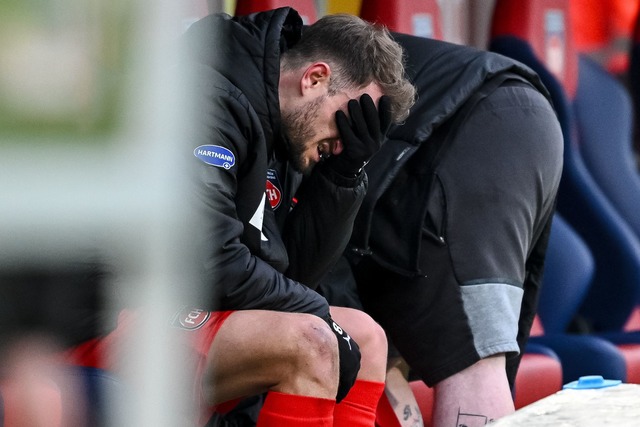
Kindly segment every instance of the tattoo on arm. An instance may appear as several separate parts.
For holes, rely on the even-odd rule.
[[[415,406],[412,412],[411,406],[407,404],[404,408],[403,413],[403,421],[402,426],[407,427],[424,427],[424,425],[421,414],[419,408]]]
[[[405,405],[403,412],[403,418],[405,421],[409,419],[411,417],[412,413],[411,407],[408,403],[407,405]]]
[[[410,404],[405,404],[402,408],[402,423],[401,421],[403,427],[424,427],[421,414],[419,408],[416,406],[412,409]],[[387,390],[385,392],[391,406],[397,414],[397,409],[401,408],[402,402],[391,393]],[[398,421],[401,422],[400,418]]]
[[[386,395],[389,402],[389,403],[394,410],[396,409],[400,402],[399,401],[394,395],[394,394],[386,390],[385,391]]]
[[[458,409],[458,414],[455,427],[474,427],[483,426],[494,420],[484,415],[467,413],[460,412],[460,409]]]

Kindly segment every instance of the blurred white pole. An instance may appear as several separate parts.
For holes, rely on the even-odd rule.
[[[0,265],[38,260],[46,262],[68,261],[83,250],[96,248],[109,254],[122,264],[117,267],[125,273],[120,283],[133,304],[141,304],[144,314],[134,347],[127,349],[130,377],[123,380],[133,383],[135,405],[128,408],[112,408],[114,426],[159,426],[184,427],[184,411],[190,411],[190,396],[175,391],[184,390],[183,363],[176,351],[175,338],[168,327],[176,293],[192,284],[189,274],[188,254],[178,250],[189,247],[186,242],[190,227],[196,227],[181,207],[186,179],[181,150],[189,149],[189,142],[184,140],[184,130],[188,128],[188,106],[180,95],[180,78],[176,64],[176,17],[182,14],[180,0],[136,0],[127,6],[131,35],[127,59],[133,60],[128,69],[126,101],[119,112],[122,121],[105,135],[97,134],[89,136],[86,141],[66,141],[64,135],[22,133],[0,136]],[[62,6],[87,7],[85,2],[57,1]]]

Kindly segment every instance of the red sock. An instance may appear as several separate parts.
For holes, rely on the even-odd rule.
[[[377,427],[402,427],[386,394],[387,393],[383,393],[379,401],[376,414],[376,418],[375,422]]]
[[[380,382],[376,382],[357,380],[345,398],[340,403],[335,406],[334,413],[334,427],[374,427],[376,416],[376,410],[380,398],[384,390],[384,383]]]
[[[333,412],[335,405],[335,400],[288,394],[271,391],[267,395],[265,402],[260,412],[256,427],[291,427],[308,426],[333,427]]]

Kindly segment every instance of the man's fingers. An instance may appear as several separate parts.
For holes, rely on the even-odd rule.
[[[389,97],[384,94],[379,100],[378,104],[379,124],[379,129],[385,136],[391,124],[391,101]]]
[[[360,101],[360,106],[366,122],[367,128],[367,133],[372,136],[376,137],[380,132],[380,127],[379,116],[378,111],[373,100],[369,95],[365,93],[361,96]]]
[[[356,136],[354,133],[348,118],[344,112],[340,110],[335,113],[336,124],[344,146],[346,140],[352,141]]]
[[[361,136],[364,136],[369,134],[367,123],[360,104],[357,100],[352,99],[348,103],[348,108],[352,124],[356,133]]]

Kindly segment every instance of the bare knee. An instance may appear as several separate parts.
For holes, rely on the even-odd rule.
[[[300,315],[300,321],[293,325],[289,335],[290,345],[289,357],[285,364],[289,369],[288,373],[280,384],[273,388],[292,393],[331,398],[335,397],[337,390],[339,375],[339,359],[336,338],[326,322],[316,316],[310,315]]]
[[[207,357],[207,365],[202,377],[203,393],[208,402],[213,404],[240,397],[262,393],[272,389],[284,393],[335,399],[339,377],[339,358],[336,338],[326,322],[319,317],[307,314],[249,310],[234,313],[225,323],[218,333]]]

